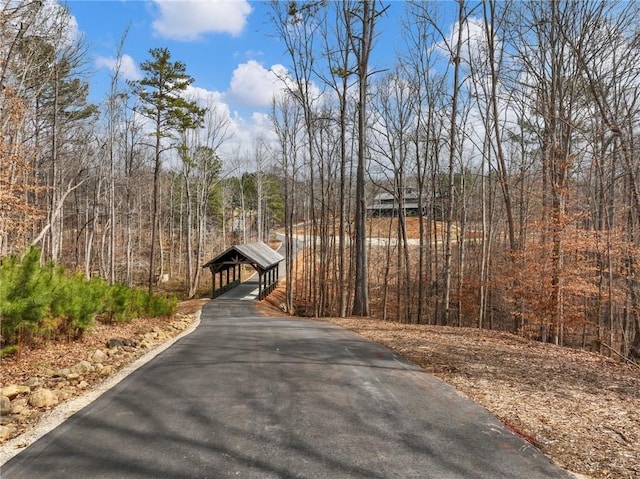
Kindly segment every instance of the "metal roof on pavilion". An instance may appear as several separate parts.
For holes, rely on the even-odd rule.
[[[278,264],[283,261],[284,257],[263,242],[253,242],[255,243],[240,244],[232,246],[202,266],[205,268],[209,268],[214,278],[213,298],[233,287],[238,285],[241,281],[241,264],[249,264],[259,273],[259,294],[260,300],[272,291],[278,279]],[[215,287],[215,275],[219,273],[219,288]],[[224,280],[222,272],[227,272],[226,284],[222,284]],[[233,274],[233,280],[230,279],[230,270]]]
[[[284,260],[283,256],[275,251],[263,242],[255,242],[251,243],[234,245],[204,265],[203,268],[212,268],[217,271],[224,269],[224,265],[235,264],[250,264],[259,270],[265,271],[270,269]]]

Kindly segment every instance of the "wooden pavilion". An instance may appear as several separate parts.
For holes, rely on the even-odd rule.
[[[242,264],[250,264],[258,274],[258,299],[263,299],[274,290],[278,283],[279,271],[279,264],[284,260],[283,256],[262,242],[234,245],[202,266],[205,268],[209,268],[213,278],[212,299],[217,297],[236,286],[242,282]]]

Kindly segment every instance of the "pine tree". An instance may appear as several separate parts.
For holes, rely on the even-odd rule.
[[[177,131],[183,131],[190,128],[197,128],[201,125],[204,115],[204,110],[193,101],[188,100],[183,96],[186,90],[195,80],[187,74],[185,64],[178,61],[172,62],[169,50],[165,48],[155,48],[150,50],[152,59],[146,61],[141,64],[140,68],[146,75],[140,80],[128,83],[141,103],[138,112],[152,121],[154,126],[155,152],[152,206],[152,225],[148,287],[150,293],[153,288],[155,273],[155,256],[158,231],[158,202],[161,166],[163,153],[174,146],[165,140],[173,138]]]

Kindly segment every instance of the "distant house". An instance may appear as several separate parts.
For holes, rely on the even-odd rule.
[[[372,203],[367,208],[367,214],[371,217],[394,217],[398,216],[399,212],[403,210],[404,216],[420,216],[421,213],[418,200],[418,192],[411,187],[404,192],[403,204],[399,204],[395,196],[387,192],[381,193],[375,196]]]

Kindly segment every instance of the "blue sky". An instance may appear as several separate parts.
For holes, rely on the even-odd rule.
[[[167,47],[173,59],[185,62],[188,74],[195,78],[194,86],[199,97],[205,97],[225,110],[234,123],[239,142],[245,143],[269,129],[267,114],[272,93],[283,85],[270,70],[285,69],[289,62],[282,44],[272,35],[273,27],[269,18],[271,6],[269,1],[220,0],[68,0],[67,5],[88,48],[88,80],[90,84],[90,101],[98,103],[104,100],[118,45],[128,27],[123,50],[122,76],[129,80],[140,78],[139,64],[150,58],[149,49],[157,47]],[[399,25],[404,9],[403,1],[388,1],[389,11],[378,27],[381,33],[375,48],[372,62],[375,69],[392,68],[394,59],[394,50],[399,48]]]
[[[164,12],[161,7],[165,2],[130,0],[72,0],[67,4],[78,25],[78,29],[84,36],[89,51],[90,65],[91,100],[97,102],[103,99],[109,73],[109,60],[113,60],[124,32],[128,30],[122,54],[136,66],[150,57],[149,50],[155,47],[165,47],[169,49],[174,60],[180,60],[186,64],[188,73],[195,78],[194,86],[232,96],[231,83],[235,71],[240,68],[236,76],[242,73],[242,66],[251,61],[256,63],[267,71],[272,65],[281,63],[284,59],[277,40],[267,34],[270,29],[267,13],[270,6],[265,2],[226,1],[222,2],[195,2],[171,1],[175,5],[182,5],[183,17],[179,18],[170,11]],[[216,17],[220,20],[201,21],[200,30],[191,26],[199,15]],[[242,97],[234,99],[238,107],[245,108],[259,105],[251,105],[251,95],[246,99]],[[124,67],[123,76],[135,78],[134,72]],[[185,8],[189,4],[203,4],[204,8]],[[221,9],[205,4],[222,4]],[[252,73],[245,67],[245,74]],[[265,73],[258,70],[254,74]]]
[[[90,59],[92,101],[100,101],[104,95],[104,77],[108,76],[106,59],[114,58],[123,34],[128,28],[123,53],[132,59],[136,65],[149,58],[149,49],[156,47],[168,47],[174,59],[186,63],[188,73],[195,78],[195,86],[220,92],[229,92],[234,72],[241,74],[242,66],[252,61],[268,70],[272,65],[288,63],[283,47],[272,34],[273,28],[268,17],[271,7],[268,1],[222,0],[199,0],[195,1],[177,0],[70,0],[67,5],[77,22],[79,31],[84,35]],[[376,50],[381,58],[392,58],[393,41],[389,43],[388,39],[378,44]],[[391,8],[386,22],[392,27],[398,13],[402,10],[402,2],[388,2]],[[172,9],[175,5],[182,14],[179,18]],[[245,68],[245,74],[252,73]]]

